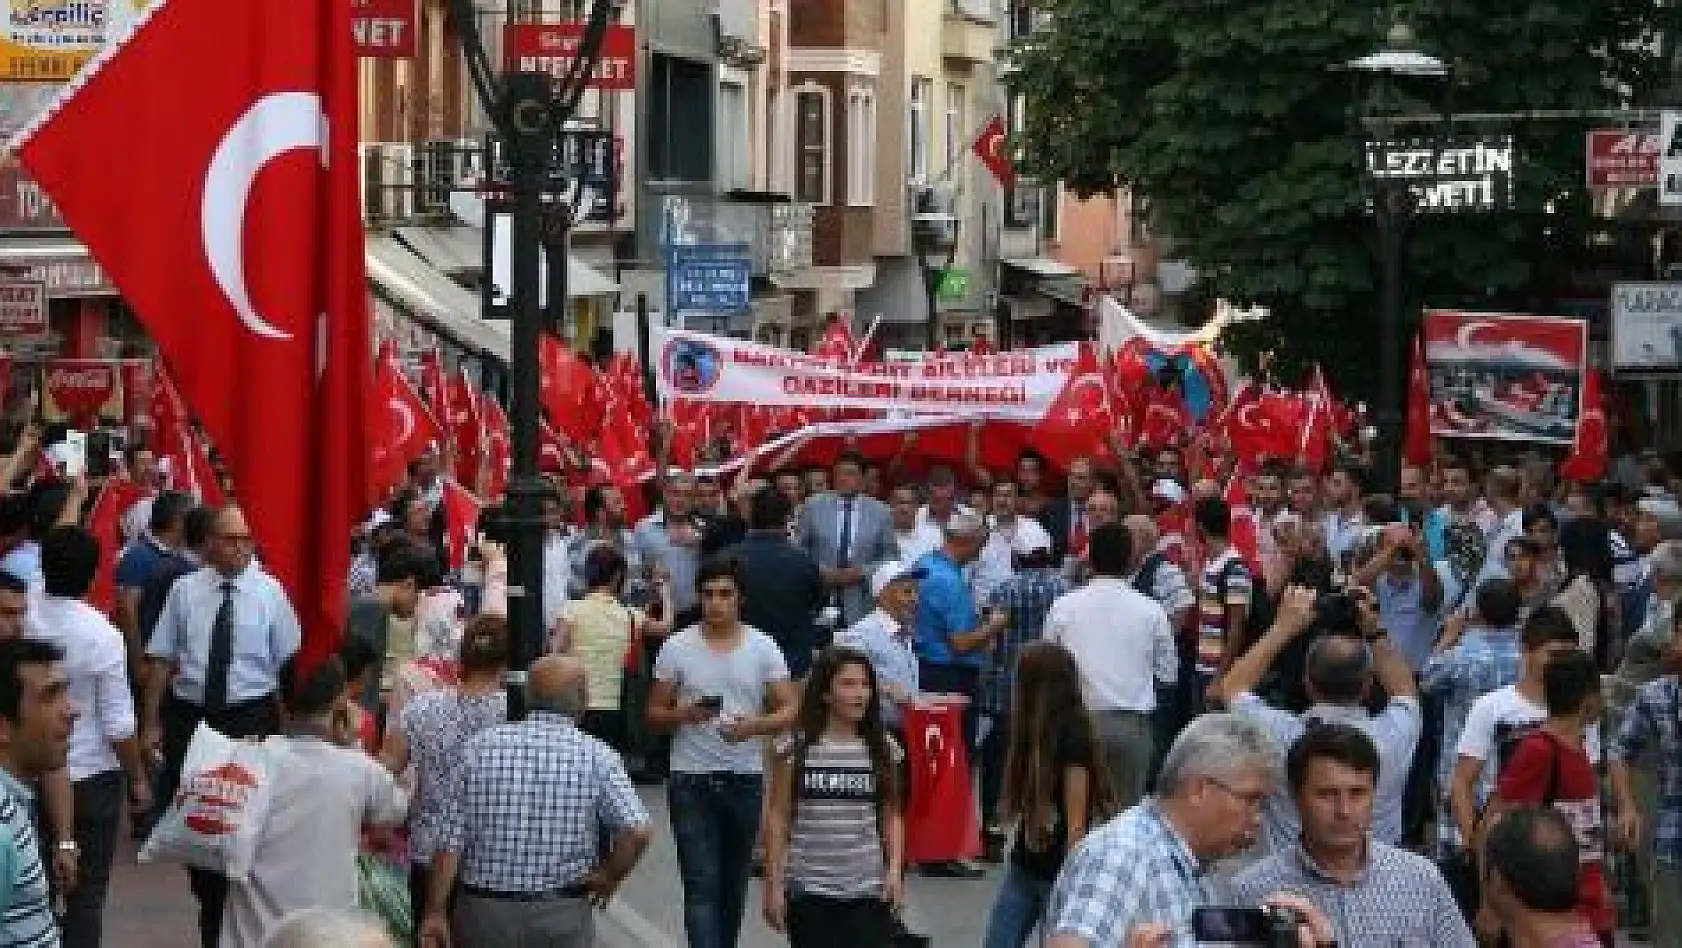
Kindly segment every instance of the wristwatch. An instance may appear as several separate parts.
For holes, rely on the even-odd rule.
[[[64,840],[55,843],[55,850],[62,853],[67,853],[73,855],[79,855],[79,847],[75,841],[71,840]]]

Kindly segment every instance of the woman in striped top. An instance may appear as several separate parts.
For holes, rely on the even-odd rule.
[[[902,753],[884,727],[875,673],[867,656],[853,648],[831,647],[818,656],[803,697],[797,733],[777,752],[772,771],[766,831],[764,914],[773,929],[787,932],[792,948],[878,948],[890,943],[894,914],[903,905],[904,829],[899,774]]]

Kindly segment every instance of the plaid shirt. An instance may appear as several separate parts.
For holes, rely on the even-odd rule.
[[[981,687],[981,708],[989,712],[1004,713],[1011,708],[1015,684],[1017,657],[1023,647],[1041,639],[1046,616],[1053,602],[1070,590],[1069,584],[1056,569],[1022,569],[993,590],[987,601],[989,608],[1003,608],[1010,614],[1007,626],[990,654],[989,664],[983,669]]]
[[[1122,946],[1132,928],[1148,922],[1164,923],[1172,930],[1173,948],[1193,948],[1197,943],[1193,937],[1191,919],[1196,908],[1218,904],[1219,892],[1186,842],[1167,821],[1151,798],[1093,831],[1070,854],[1050,894],[1041,930],[1049,940],[1063,934],[1080,938],[1095,946]]]
[[[1437,767],[1437,780],[1446,795],[1455,764],[1460,737],[1472,704],[1481,696],[1518,682],[1521,670],[1522,646],[1516,629],[1475,629],[1468,631],[1457,647],[1430,656],[1421,674],[1421,692],[1440,698],[1443,704],[1443,737]],[[1453,820],[1443,820],[1447,827],[1454,827]]]
[[[1629,764],[1643,758],[1644,752],[1653,751],[1645,757],[1656,761],[1658,801],[1655,814],[1651,816],[1654,828],[1654,859],[1669,870],[1682,870],[1682,688],[1676,676],[1667,676],[1648,683],[1626,713],[1620,730],[1611,747],[1611,759]]]
[[[504,893],[541,893],[575,884],[597,865],[602,830],[614,833],[651,822],[616,753],[602,742],[579,731],[567,717],[535,710],[526,721],[496,726],[480,733],[465,745],[456,798],[460,804],[449,812],[439,835],[438,850],[460,854],[460,879],[463,884]]]

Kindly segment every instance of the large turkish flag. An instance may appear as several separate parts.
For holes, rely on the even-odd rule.
[[[12,144],[28,171],[53,197],[67,222],[113,279],[163,351],[187,402],[225,458],[266,563],[290,593],[304,625],[306,661],[334,648],[344,607],[350,531],[360,518],[370,451],[361,437],[372,362],[359,204],[356,61],[351,46],[351,4],[336,0],[159,0],[134,30],[86,68],[55,105]]]

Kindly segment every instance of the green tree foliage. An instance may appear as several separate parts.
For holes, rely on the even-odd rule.
[[[1348,389],[1370,391],[1377,338],[1378,229],[1366,210],[1361,117],[1386,114],[1523,112],[1612,108],[1647,99],[1658,66],[1650,36],[1660,15],[1655,0],[1422,0],[1402,5],[1363,0],[1044,0],[1049,23],[1015,49],[1012,85],[1026,100],[1021,142],[1026,172],[1088,196],[1128,186],[1148,201],[1152,227],[1201,273],[1200,294],[1268,308],[1270,320],[1238,329],[1231,341],[1240,352],[1278,348],[1287,372],[1317,359]],[[1423,304],[1531,311],[1553,297],[1600,248],[1623,245],[1593,213],[1582,170],[1584,131],[1603,122],[1534,120],[1456,129],[1512,132],[1518,145],[1513,210],[1492,214],[1417,217],[1408,225],[1404,268],[1409,313]],[[1388,28],[1399,18],[1413,28],[1420,48],[1452,64],[1453,81],[1395,80],[1381,84],[1337,67],[1382,48]],[[1435,124],[1409,127],[1405,135],[1435,140],[1445,129]]]

